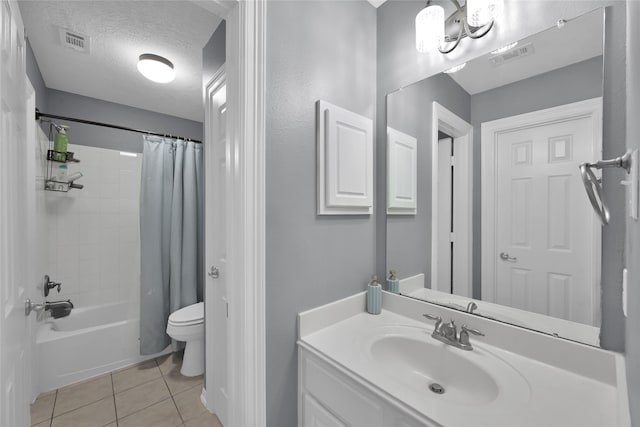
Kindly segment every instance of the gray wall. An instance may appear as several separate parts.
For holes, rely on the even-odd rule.
[[[621,0],[548,1],[526,0],[507,2],[504,13],[488,36],[482,40],[476,41],[464,40],[454,55],[447,56],[436,53],[419,54],[415,49],[414,19],[418,11],[425,6],[421,1],[389,0],[378,9],[377,18],[377,117],[377,173],[376,177],[377,205],[377,266],[379,273],[386,271],[386,222],[384,218],[386,162],[386,143],[385,139],[386,119],[385,94],[449,68],[453,65],[489,52],[508,43],[554,26],[558,19],[569,19],[600,7],[611,6],[607,8],[604,92],[604,125],[605,157],[617,156],[624,152],[625,122],[625,56],[626,3]],[[620,351],[624,350],[625,321],[621,313],[621,275],[623,256],[624,222],[621,206],[612,206],[612,224],[608,226],[610,235],[603,237],[604,265],[602,287],[602,322],[601,343],[604,348]],[[607,199],[619,200],[622,189],[618,182],[620,178],[618,173],[605,171],[604,184],[608,189]]]
[[[481,160],[481,123],[489,121],[602,96],[603,84],[603,58],[600,56],[491,90],[471,96],[471,122],[474,128],[474,160],[473,179],[475,184],[473,198],[473,284],[474,298],[480,298],[481,278]],[[603,229],[605,236],[609,229]]]
[[[387,96],[388,126],[417,138],[418,142],[417,178],[418,182],[418,206],[416,215],[388,215],[387,220],[387,267],[397,271],[400,279],[424,273],[428,284],[431,276],[431,185],[432,103],[434,100],[470,123],[470,111],[471,99],[468,93],[463,89],[447,74],[438,74]]]
[[[271,1],[267,3],[266,136],[266,355],[267,425],[271,427],[292,427],[297,425],[297,384],[296,313],[363,291],[375,267],[375,216],[316,216],[316,101],[321,99],[375,120],[376,48],[376,10],[363,0],[342,2],[312,1]]]
[[[626,336],[626,363],[629,398],[631,409],[632,425],[640,427],[640,362],[640,225],[638,221],[627,217],[627,244],[626,265],[629,270],[628,301],[628,318]],[[640,73],[640,26],[637,21],[640,16],[640,2],[628,1],[627,6],[627,49],[628,55],[627,70],[627,146],[632,149],[640,149]]]
[[[46,113],[118,125],[122,126],[202,140],[203,132],[202,123],[119,104],[100,100],[57,90],[48,89],[48,107]],[[70,143],[133,152],[142,152],[142,134],[124,131],[60,120],[54,120],[58,124],[68,124],[71,128],[67,131]]]
[[[221,66],[225,63],[226,53],[226,21],[223,19],[203,49],[203,90],[206,90],[207,85],[215,75]]]
[[[42,111],[46,111],[48,107],[48,91],[43,79],[38,65],[31,46],[27,38],[26,49],[26,74],[34,88],[36,95],[36,108],[38,108]],[[41,124],[43,130],[47,130],[49,125]]]
[[[158,132],[202,140],[203,134],[202,123],[141,109],[47,88],[30,45],[27,40],[26,59],[26,72],[36,92],[36,105],[40,112],[95,121]],[[142,152],[142,138],[141,134],[58,120],[54,120],[58,124],[67,124],[72,127],[68,130],[70,142],[75,144],[99,147],[134,152]],[[212,67],[221,60],[219,53],[215,50],[209,63]],[[222,43],[222,63],[224,63],[224,20],[218,29],[223,28]],[[47,134],[50,126],[43,122],[42,127]],[[212,39],[218,34],[217,43],[220,37],[217,30]]]

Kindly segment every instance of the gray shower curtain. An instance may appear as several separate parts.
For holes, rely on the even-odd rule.
[[[203,300],[204,271],[203,266],[203,238],[204,190],[202,150],[201,144],[145,135],[143,139],[143,154],[140,217],[141,249],[140,339],[140,351],[142,355],[157,353],[168,346],[172,340],[166,333],[167,320],[171,313],[180,308]]]

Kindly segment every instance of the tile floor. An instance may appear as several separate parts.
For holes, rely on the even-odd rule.
[[[39,427],[148,427],[223,427],[217,417],[209,413],[201,403],[200,396],[204,377],[185,377],[180,374],[181,354],[175,353],[144,362],[135,366],[116,371],[45,393],[41,394],[31,406],[32,425]]]

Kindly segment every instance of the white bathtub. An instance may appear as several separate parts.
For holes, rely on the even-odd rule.
[[[69,317],[58,319],[47,319],[38,330],[36,341],[36,353],[39,364],[39,387],[41,392],[47,391],[95,376],[151,358],[170,351],[170,347],[165,351],[156,355],[139,356],[139,320],[135,306],[128,303],[115,303],[74,309]]]

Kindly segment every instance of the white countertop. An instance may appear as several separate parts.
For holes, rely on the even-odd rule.
[[[464,314],[426,303],[406,302],[407,298],[385,293],[382,314],[370,315],[364,311],[362,294],[301,314],[299,344],[314,351],[381,392],[400,405],[416,411],[437,423],[448,426],[616,426],[629,424],[624,377],[622,357],[618,354],[550,337],[488,320],[468,317],[468,323],[486,333],[488,337],[472,337],[473,351],[467,352],[434,340],[430,335],[434,324],[416,317],[416,310],[424,312],[436,312],[446,320],[449,316],[465,323]],[[395,334],[404,334],[415,340],[432,340],[432,345],[441,346],[443,357],[450,360],[462,355],[479,366],[497,359],[504,368],[498,376],[503,381],[497,397],[481,401],[461,401],[450,395],[438,395],[428,391],[426,378],[423,391],[413,387],[416,381],[403,381],[403,376],[375,361],[370,354],[371,343],[382,336],[391,336]],[[511,346],[495,345],[502,339],[524,341]],[[545,352],[544,361],[530,356]],[[531,354],[527,354],[528,341],[534,347]]]

